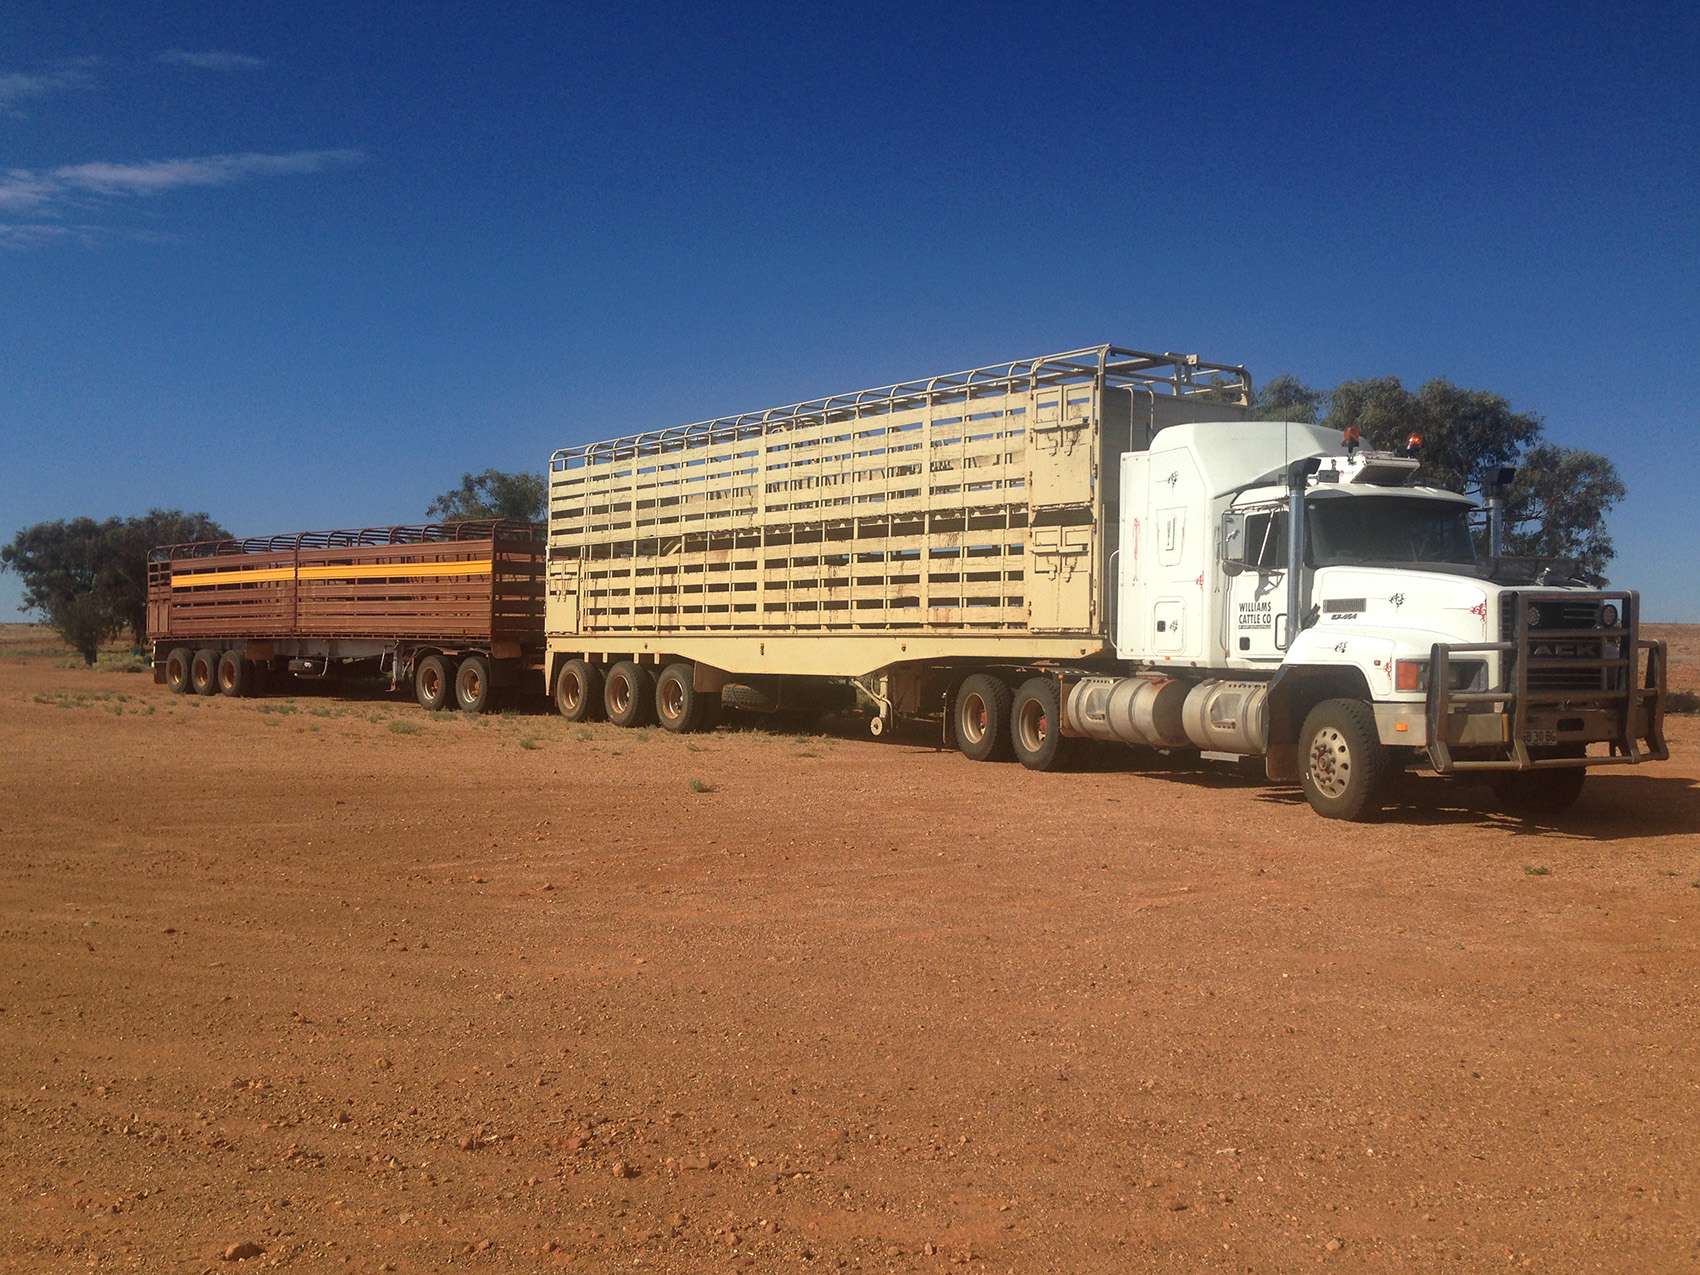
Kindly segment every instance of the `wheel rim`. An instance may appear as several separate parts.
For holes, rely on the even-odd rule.
[[[1044,705],[1034,698],[1023,702],[1019,716],[1019,728],[1024,748],[1031,753],[1036,753],[1043,747],[1048,731],[1047,714]]]
[[[561,676],[559,684],[558,698],[560,706],[567,712],[577,712],[583,700],[583,685],[578,677],[569,672]]]
[[[617,715],[623,715],[631,705],[632,697],[630,683],[623,677],[610,679],[608,699],[610,709]]]
[[[1324,797],[1337,798],[1346,791],[1351,778],[1352,762],[1349,744],[1340,730],[1334,727],[1326,727],[1318,732],[1312,740],[1309,758],[1309,773],[1313,785]]]
[[[468,670],[463,676],[463,689],[465,698],[470,702],[478,700],[482,693],[482,685],[480,676],[476,670]]]
[[[977,694],[969,694],[963,698],[960,714],[960,726],[962,734],[969,742],[977,744],[984,740],[988,724],[988,713],[984,698]]]
[[[434,701],[441,696],[442,689],[441,676],[436,668],[428,668],[422,671],[420,678],[421,686],[427,699]]]
[[[228,692],[234,687],[236,679],[234,668],[221,665],[219,679],[221,689]]]
[[[662,711],[671,720],[676,720],[684,714],[685,691],[680,682],[674,678],[668,678],[663,685],[661,700]]]

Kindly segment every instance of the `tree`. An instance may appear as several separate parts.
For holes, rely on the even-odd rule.
[[[1506,497],[1504,548],[1514,555],[1575,558],[1584,578],[1597,586],[1606,583],[1604,569],[1616,552],[1604,525],[1605,515],[1627,492],[1610,459],[1596,453],[1539,442],[1522,455],[1516,476]]]
[[[99,645],[128,627],[138,647],[146,639],[147,551],[160,544],[230,538],[228,533],[206,514],[156,509],[141,517],[110,518],[101,523],[86,517],[35,524],[19,531],[10,543],[0,547],[0,569],[14,572],[24,581],[23,611],[40,611],[67,642],[91,663]]]
[[[1328,401],[1329,393],[1307,387],[1291,374],[1281,374],[1266,382],[1254,392],[1252,400],[1252,414],[1255,419],[1307,423],[1316,423],[1323,405]]]
[[[146,641],[148,570],[147,559],[149,551],[157,546],[231,539],[232,534],[204,513],[185,513],[181,511],[153,509],[143,516],[127,518],[111,532],[106,559],[105,596],[121,626],[129,628],[138,647]]]
[[[1428,381],[1413,395],[1395,376],[1342,382],[1329,396],[1330,411],[1322,423],[1338,430],[1356,424],[1366,446],[1381,450],[1399,450],[1412,432],[1420,435],[1424,475],[1432,484],[1461,492],[1480,487],[1499,467],[1513,464],[1523,449],[1537,442],[1543,426],[1539,415],[1514,412],[1506,398],[1488,391],[1465,390],[1439,378]]]
[[[545,514],[547,486],[543,475],[538,473],[505,474],[490,468],[477,475],[464,473],[460,486],[436,498],[427,509],[427,517],[447,521],[505,519],[531,523],[541,522]]]
[[[1264,420],[1316,421],[1324,404],[1329,409],[1320,423],[1338,429],[1356,425],[1366,448],[1400,451],[1412,433],[1420,435],[1424,481],[1460,492],[1480,492],[1504,465],[1519,471],[1505,498],[1505,551],[1516,555],[1576,558],[1584,578],[1601,585],[1614,549],[1604,519],[1626,491],[1613,463],[1602,455],[1543,442],[1543,423],[1539,414],[1515,411],[1504,397],[1490,391],[1465,389],[1436,377],[1413,393],[1395,376],[1346,380],[1327,392],[1313,390],[1288,373],[1267,381],[1253,396],[1254,415]]]
[[[93,593],[86,592],[52,599],[45,606],[50,624],[66,643],[83,656],[87,666],[94,667],[100,646],[116,634],[117,629],[110,613]]]

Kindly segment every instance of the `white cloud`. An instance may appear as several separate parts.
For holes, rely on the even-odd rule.
[[[149,195],[181,187],[224,185],[250,177],[317,173],[333,167],[356,163],[365,157],[356,149],[337,149],[273,155],[252,153],[129,163],[97,162],[54,169],[46,178],[60,190],[108,195],[134,194]]]
[[[226,71],[261,68],[267,64],[264,59],[234,52],[218,50],[204,51],[191,51],[172,49],[159,54],[159,60],[165,63],[217,71]]]
[[[16,169],[0,173],[0,212],[31,216],[32,224],[0,224],[0,248],[33,246],[66,235],[54,230],[65,212],[95,200],[159,195],[182,187],[226,185],[256,177],[313,174],[362,162],[365,154],[357,149],[334,149],[276,154],[245,153],[129,163],[93,162],[43,171]],[[79,227],[77,237],[84,237],[88,227]]]
[[[99,59],[85,58],[60,63],[54,69],[31,73],[9,72],[0,74],[0,115],[21,115],[20,104],[36,98],[71,89],[88,87],[93,83],[87,69],[99,64]]]
[[[16,224],[0,223],[0,249],[34,248],[43,244],[68,238],[77,235],[79,228],[52,223]]]
[[[27,170],[11,170],[0,176],[0,209],[20,210],[37,208],[51,202],[57,188],[51,180],[39,176]]]

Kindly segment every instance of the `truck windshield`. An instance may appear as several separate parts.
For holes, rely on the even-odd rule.
[[[1316,500],[1308,503],[1310,561],[1316,566],[1379,563],[1475,564],[1476,558],[1465,506],[1435,500],[1374,496]]]

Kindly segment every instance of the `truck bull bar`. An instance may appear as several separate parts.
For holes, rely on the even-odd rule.
[[[1523,591],[1502,596],[1506,607],[1501,626],[1505,641],[1472,643],[1435,643],[1431,649],[1426,707],[1427,747],[1435,772],[1522,770],[1635,763],[1669,759],[1663,732],[1666,693],[1667,643],[1639,638],[1639,597],[1632,591],[1586,593]],[[1453,690],[1450,663],[1459,655],[1496,652],[1500,657],[1496,690]],[[1471,719],[1490,715],[1500,720],[1499,741],[1484,740],[1481,732],[1462,729]],[[1567,731],[1535,723],[1562,725],[1565,720],[1601,723],[1602,715],[1610,721],[1609,734],[1594,730]],[[1586,756],[1587,742],[1608,742],[1609,754]],[[1616,624],[1603,623],[1607,606],[1617,608]],[[1567,744],[1572,755],[1544,752]],[[1477,755],[1456,757],[1455,747]]]

